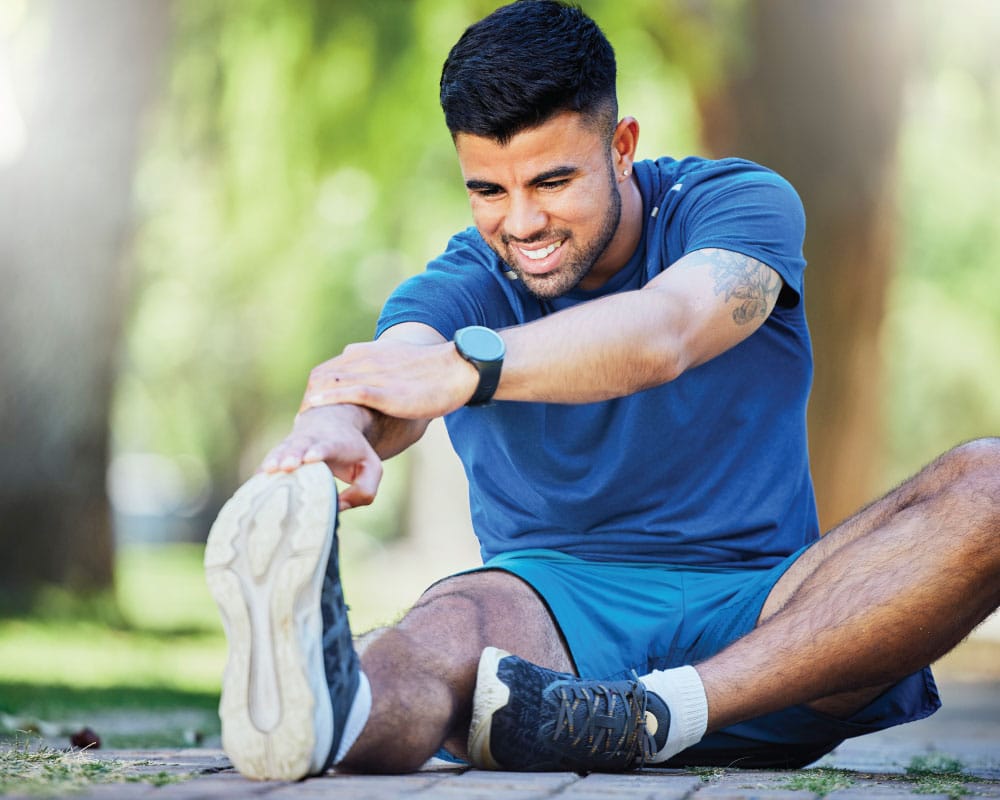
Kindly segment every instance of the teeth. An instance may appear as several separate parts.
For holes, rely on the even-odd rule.
[[[519,249],[526,257],[532,260],[540,260],[546,257],[556,250],[563,242],[561,240],[544,248],[535,250],[526,250],[520,247]]]

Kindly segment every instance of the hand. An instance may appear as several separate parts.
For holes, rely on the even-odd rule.
[[[336,404],[352,404],[377,410],[389,416],[404,419],[429,419],[442,416],[464,405],[473,394],[478,383],[478,374],[474,366],[460,356],[451,342],[426,344],[384,338],[374,342],[349,345],[341,355],[312,369],[302,405],[302,410]]]
[[[382,462],[363,434],[367,411],[353,406],[328,406],[307,411],[297,416],[291,433],[267,455],[260,468],[264,472],[292,471],[306,463],[325,461],[334,475],[349,485],[339,493],[339,510],[370,504],[374,499],[383,473]]]

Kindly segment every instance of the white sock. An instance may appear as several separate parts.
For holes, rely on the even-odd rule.
[[[337,752],[333,760],[334,765],[340,763],[353,745],[364,728],[370,715],[372,700],[370,684],[364,672],[360,672],[358,689],[346,720],[343,722],[344,728]]]
[[[655,693],[666,703],[670,712],[670,721],[666,743],[651,759],[651,763],[660,763],[681,752],[701,740],[707,730],[708,704],[703,684],[694,666],[685,666],[666,670],[658,670],[640,678],[646,689]]]

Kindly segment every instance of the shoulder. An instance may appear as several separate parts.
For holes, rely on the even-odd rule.
[[[469,227],[451,236],[444,250],[437,256],[428,262],[427,269],[431,271],[437,270],[452,271],[458,269],[468,272],[476,272],[468,270],[469,266],[478,267],[490,272],[497,267],[498,258],[485,242],[475,227]]]
[[[776,188],[797,199],[798,195],[786,179],[770,168],[746,159],[733,157],[718,159],[690,156],[680,160],[668,157],[640,162],[637,166],[637,173],[645,191],[653,195],[675,193],[681,198],[711,194],[719,194],[754,186],[767,186]]]
[[[694,158],[683,161],[679,180],[683,181],[689,201],[703,201],[707,199],[719,199],[731,194],[751,194],[759,192],[776,202],[791,203],[801,207],[801,202],[796,191],[789,181],[773,170],[755,162],[740,158],[728,158],[716,160]]]
[[[805,233],[805,215],[801,200],[792,185],[778,173],[760,164],[742,158],[710,159],[692,157],[665,164],[671,182],[659,204],[658,217],[660,235],[668,242],[668,263],[692,251],[712,248],[740,253],[766,264],[779,273],[788,288],[783,303],[794,304],[801,291],[802,275],[805,265],[802,250]]]
[[[657,217],[661,227],[670,226],[684,238],[693,230],[706,223],[713,224],[725,216],[730,223],[733,215],[766,214],[781,218],[797,228],[804,229],[805,217],[801,200],[791,183],[772,169],[742,158],[709,159],[693,156],[680,160],[665,158],[639,163],[636,170],[646,207]]]
[[[473,226],[451,237],[444,251],[429,261],[423,271],[407,279],[393,291],[383,307],[377,327],[377,334],[400,322],[421,322],[435,329],[446,338],[450,338],[455,330],[466,325],[477,324],[497,328],[512,324],[510,279],[505,276],[503,263],[489,247]]]

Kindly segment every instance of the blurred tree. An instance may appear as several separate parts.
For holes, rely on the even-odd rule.
[[[914,71],[907,92],[907,115],[901,139],[901,265],[890,299],[884,342],[889,358],[887,363],[889,450],[887,484],[897,482],[947,448],[965,439],[1000,433],[1000,271],[997,267],[1000,238],[1000,74],[1000,5],[992,0],[955,0],[943,16],[939,2],[926,1],[907,5],[908,14],[919,27]]]
[[[439,42],[454,39],[477,12],[460,0],[357,4],[310,0],[293,4],[251,0],[236,7],[193,0],[177,4],[171,87],[156,141],[147,153],[140,176],[140,190],[149,218],[140,233],[143,291],[130,322],[129,343],[116,412],[115,447],[120,453],[155,453],[198,460],[211,480],[208,514],[228,496],[290,425],[310,368],[354,341],[370,338],[380,304],[396,284],[415,271],[469,220],[460,176],[436,100],[436,74],[444,57]],[[393,503],[379,503],[394,530],[398,522]]]
[[[834,3],[793,0],[755,0],[741,10],[748,15],[746,44],[725,54],[728,75],[718,83],[703,83],[699,99],[706,143],[717,155],[739,155],[761,162],[785,175],[799,191],[806,209],[807,307],[813,339],[816,369],[809,414],[811,458],[822,523],[825,530],[869,501],[880,483],[883,451],[881,329],[895,258],[897,140],[900,126],[907,47],[903,15],[897,0],[844,0]]]
[[[112,539],[105,491],[111,390],[117,342],[125,301],[122,265],[132,226],[131,187],[142,113],[155,89],[158,59],[168,34],[166,0],[53,0],[47,4],[47,45],[40,63],[38,89],[25,115],[27,136],[21,156],[0,173],[0,419],[0,581],[6,601],[26,606],[41,584],[59,584],[80,592],[108,588],[112,580]]]

